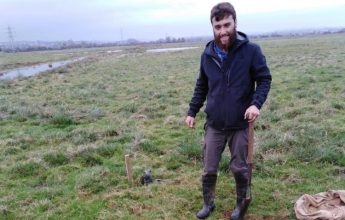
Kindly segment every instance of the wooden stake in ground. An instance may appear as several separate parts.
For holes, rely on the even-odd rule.
[[[133,184],[132,168],[130,157],[131,156],[127,154],[126,156],[125,154],[125,160],[127,175],[128,180],[129,184]]]
[[[247,162],[249,169],[248,191],[247,192],[246,199],[248,204],[248,206],[251,201],[251,182],[252,176],[253,162],[254,144],[254,122],[250,122],[252,123],[249,123],[248,134],[248,151]]]
[[[250,166],[250,169],[252,169],[253,162],[254,140],[254,122],[250,122],[252,123],[249,123],[248,136],[248,153],[247,162]]]

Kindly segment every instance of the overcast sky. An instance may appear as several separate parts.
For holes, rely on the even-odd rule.
[[[209,19],[210,8],[220,1],[210,0],[67,0],[0,0],[0,42],[5,42],[9,40],[8,27],[11,27],[15,41],[28,40],[45,40],[49,41],[62,40],[84,40],[115,41],[133,38],[140,40],[154,40],[168,36],[175,37],[204,36],[212,36],[212,31]],[[345,27],[345,0],[291,0],[287,1],[269,0],[231,0],[237,12],[238,22],[238,30],[248,33],[260,33],[296,29],[334,27]]]

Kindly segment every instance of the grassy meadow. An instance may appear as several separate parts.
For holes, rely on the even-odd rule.
[[[195,219],[195,214],[202,205],[200,178],[202,172],[201,149],[205,113],[200,112],[197,117],[197,129],[188,129],[183,123],[198,73],[200,55],[205,44],[193,45],[182,44],[183,47],[199,45],[199,49],[159,53],[146,53],[150,46],[38,52],[8,54],[0,53],[0,72],[15,67],[86,56],[84,60],[53,71],[32,77],[0,82],[0,219]],[[253,177],[253,202],[248,211],[247,219],[295,219],[293,204],[302,194],[312,194],[334,189],[345,189],[345,34],[257,40],[265,54],[273,76],[272,88],[267,101],[255,126],[255,149]],[[235,205],[234,179],[227,171],[229,153],[227,148],[221,163],[216,193],[216,209],[208,219],[227,219],[227,214]],[[154,178],[170,181],[144,186],[140,185],[140,177],[146,169],[151,169]],[[133,167],[134,184],[128,185],[124,160],[125,154],[130,154]],[[168,44],[159,47],[181,46]],[[109,50],[123,50],[108,54]]]

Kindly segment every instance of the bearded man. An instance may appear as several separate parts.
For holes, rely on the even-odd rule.
[[[203,154],[202,190],[204,203],[202,209],[197,213],[197,217],[201,219],[207,218],[215,207],[214,200],[218,169],[221,156],[227,143],[231,154],[229,169],[235,178],[237,199],[235,210],[231,213],[230,220],[242,219],[249,204],[245,204],[244,200],[249,189],[248,181],[250,173],[247,162],[248,146],[248,125],[256,120],[260,113],[260,109],[265,101],[271,86],[271,75],[264,56],[259,46],[249,41],[246,35],[236,30],[237,22],[235,9],[230,3],[224,2],[216,5],[212,8],[210,18],[215,39],[208,43],[201,57],[200,71],[185,121],[188,127],[194,128],[196,116],[207,98],[206,110],[207,118],[204,128],[205,130]]]

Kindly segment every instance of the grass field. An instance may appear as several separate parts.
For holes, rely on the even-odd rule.
[[[197,117],[197,128],[192,130],[186,128],[184,120],[198,72],[200,55],[204,47],[201,43],[198,49],[165,53],[145,53],[146,46],[110,49],[123,51],[111,54],[101,50],[75,50],[8,54],[0,53],[0,71],[29,64],[67,59],[87,55],[87,59],[51,72],[34,77],[0,82],[0,219],[195,219],[195,213],[202,205],[200,186],[200,177],[202,169],[201,148],[205,115],[202,111]],[[333,189],[345,189],[345,35],[325,35],[289,39],[279,38],[258,41],[264,51],[273,76],[272,88],[268,99],[255,126],[255,168],[253,172],[253,202],[248,211],[247,219],[295,219],[293,207],[295,200],[303,194],[312,194]],[[226,170],[229,156],[227,151],[222,159],[216,195],[216,209],[209,219],[227,219],[225,213],[233,208],[235,203],[234,180]],[[142,187],[139,178],[146,169],[151,169],[154,177],[174,180]],[[134,184],[128,185],[124,160],[124,154],[130,154],[133,166]]]

